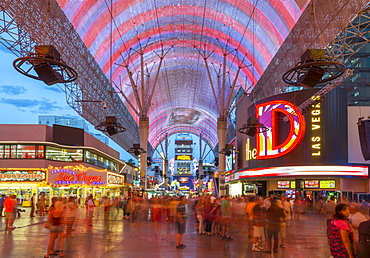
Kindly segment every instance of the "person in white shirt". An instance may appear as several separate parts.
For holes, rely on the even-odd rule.
[[[94,213],[94,207],[96,206],[94,202],[93,196],[91,195],[90,194],[89,199],[87,202],[87,225],[88,227],[92,227],[93,226],[92,224],[92,220]]]
[[[361,222],[365,221],[367,220],[364,215],[359,212],[359,205],[355,203],[351,203],[349,206],[350,212],[350,214],[348,218],[350,224],[355,231],[356,233],[357,238],[358,236],[358,228]]]

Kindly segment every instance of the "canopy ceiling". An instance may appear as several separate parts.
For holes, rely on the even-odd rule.
[[[230,87],[238,68],[242,66],[235,91],[222,93],[216,86],[216,99],[227,98],[229,94],[234,94],[241,86],[246,91],[251,91],[308,4],[309,0],[162,0],[89,0],[85,1],[57,0],[59,4],[86,45],[106,75],[117,85],[132,103],[133,107],[126,105],[130,110],[134,118],[138,121],[138,117],[133,110],[137,108],[128,72],[123,65],[127,65],[138,85],[141,85],[140,52],[143,50],[146,74],[150,73],[150,77],[145,76],[146,83],[153,84],[159,61],[158,55],[169,50],[163,61],[159,74],[157,86],[149,110],[150,126],[149,141],[154,148],[160,143],[166,133],[189,132],[203,135],[213,148],[217,143],[216,122],[219,115],[203,58],[200,53],[207,55],[211,74],[217,86],[216,77],[222,73],[223,54],[231,52],[227,57],[226,68],[227,76],[226,85]]]

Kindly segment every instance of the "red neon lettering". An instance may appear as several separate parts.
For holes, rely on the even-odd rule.
[[[74,177],[73,175],[70,175],[65,172],[61,172],[63,173],[59,173],[61,174],[53,180],[57,181],[73,181]]]
[[[293,104],[287,101],[278,100],[263,103],[256,106],[256,116],[262,124],[270,129],[269,131],[257,134],[257,138],[256,142],[257,152],[256,159],[268,159],[280,157],[287,154],[297,147],[300,144],[304,137],[306,125],[304,117],[298,108]],[[288,136],[282,143],[278,144],[278,125],[279,113],[283,114],[287,117],[290,128]]]

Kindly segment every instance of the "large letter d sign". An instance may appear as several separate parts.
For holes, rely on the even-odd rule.
[[[258,133],[256,141],[257,153],[257,159],[267,159],[280,157],[288,153],[298,146],[304,137],[305,131],[305,120],[298,108],[293,104],[287,101],[277,100],[256,105],[256,116],[263,125],[270,129],[265,132]],[[287,117],[287,122],[290,126],[290,130],[286,139],[280,143],[278,141],[278,119],[282,119],[283,117]],[[279,113],[284,115],[279,117]]]

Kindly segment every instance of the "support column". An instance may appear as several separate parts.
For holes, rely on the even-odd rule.
[[[139,122],[139,131],[140,143],[140,147],[144,149],[146,151],[143,153],[141,153],[139,162],[140,166],[140,180],[145,179],[144,184],[140,183],[145,187],[146,190],[148,186],[147,181],[146,169],[147,171],[147,152],[146,154],[147,148],[148,137],[149,125],[149,117],[147,116],[141,116]]]
[[[219,116],[217,122],[217,128],[218,138],[219,148],[219,152],[225,147],[226,141],[227,120],[227,118],[223,116]],[[219,154],[219,164],[218,168],[219,174],[219,196],[224,195],[225,191],[224,188],[224,184],[221,185],[222,180],[223,182],[225,171],[225,155],[220,153]]]

